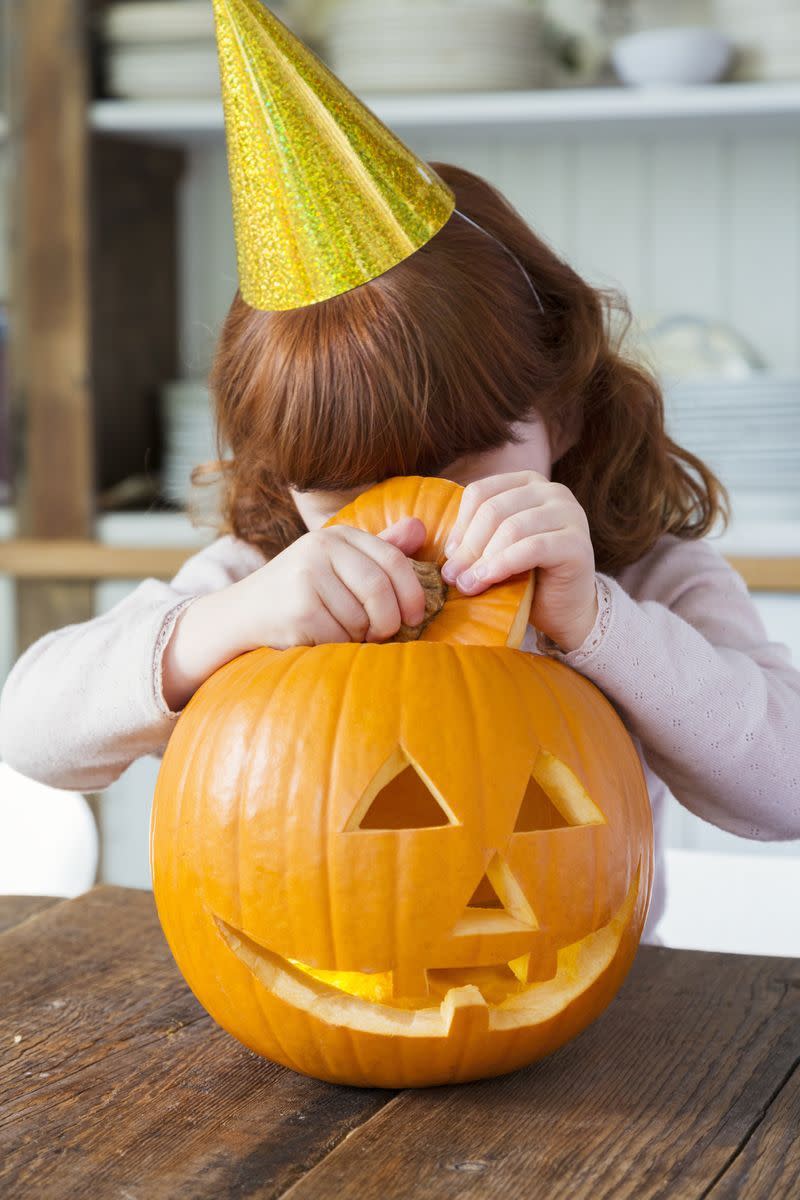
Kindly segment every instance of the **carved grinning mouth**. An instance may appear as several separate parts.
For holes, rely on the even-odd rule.
[[[487,967],[434,972],[445,995],[437,1005],[413,1008],[370,1000],[319,978],[320,973],[335,978],[334,972],[311,973],[316,969],[286,958],[259,944],[217,916],[213,918],[228,947],[266,990],[277,998],[328,1023],[359,1031],[410,1036],[441,1037],[456,1035],[459,1029],[485,1030],[506,1029],[537,1024],[564,1010],[565,1006],[591,986],[610,966],[634,912],[642,868],[638,868],[625,900],[608,923],[582,939],[559,950],[556,973],[551,979],[525,985],[508,978],[504,996],[493,988]],[[476,981],[466,981],[471,973]],[[448,976],[454,981],[447,987]]]

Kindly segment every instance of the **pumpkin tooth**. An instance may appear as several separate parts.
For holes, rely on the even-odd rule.
[[[509,961],[508,965],[518,980],[525,984],[549,980],[555,978],[558,968],[558,955],[555,947],[547,943],[541,943],[537,949]]]
[[[490,1014],[487,1002],[479,988],[474,983],[449,989],[440,1005],[441,1016],[448,1036],[460,1037],[472,1032],[480,1032],[487,1031],[489,1027]]]

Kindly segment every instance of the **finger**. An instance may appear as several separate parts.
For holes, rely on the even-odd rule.
[[[384,539],[357,529],[347,528],[347,539],[350,545],[371,559],[390,580],[403,624],[415,625],[423,620],[425,608],[424,593],[409,558],[397,547]]]
[[[480,506],[499,493],[523,486],[531,481],[531,475],[545,483],[549,482],[546,478],[530,471],[505,473],[491,476],[472,482],[465,487],[459,508],[459,512],[445,547],[445,553],[448,557],[454,553]]]
[[[482,503],[464,533],[460,545],[443,567],[443,577],[450,583],[485,553],[488,544],[505,522],[516,520],[517,526],[526,512],[531,511],[537,502],[529,484],[497,493]]]
[[[286,642],[286,646],[280,646],[275,648],[285,648],[291,645],[306,645],[310,646],[331,643],[347,642],[351,640],[348,632],[328,610],[322,597],[315,589],[310,614],[307,619],[301,623],[301,629],[299,637],[294,636]]]
[[[320,645],[336,643],[347,643],[352,640],[348,632],[327,610],[323,610],[319,615],[313,631],[313,645]]]
[[[495,584],[539,566],[553,566],[558,556],[556,537],[563,531],[550,530],[535,534],[516,542],[489,558],[483,558],[455,581],[458,589],[466,594],[477,594]]]
[[[334,563],[334,569],[339,578],[363,607],[367,614],[369,622],[364,641],[378,641],[390,638],[398,631],[402,620],[400,607],[391,578],[382,566],[360,548],[345,542],[340,545]]]
[[[330,615],[342,628],[348,641],[361,642],[366,639],[370,626],[370,618],[364,606],[336,573],[333,564],[329,564],[329,569],[321,574],[316,583],[316,589],[325,608]]]
[[[424,524],[419,518],[411,517],[404,517],[381,532],[378,536],[401,550],[404,555],[412,557],[419,551],[425,541],[426,531]]]
[[[506,548],[533,535],[559,529],[564,527],[564,513],[548,503],[544,503],[533,508],[526,508],[509,516],[500,524],[486,544],[480,557],[486,560],[490,559]]]

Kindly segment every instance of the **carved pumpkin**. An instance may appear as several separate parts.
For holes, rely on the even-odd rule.
[[[154,802],[151,845],[155,897],[166,937],[186,980],[214,1018],[249,1048],[304,1073],[335,1082],[396,1087],[462,1081],[509,1071],[549,1053],[587,1026],[611,1000],[632,963],[649,903],[652,872],[652,826],[646,785],[635,749],[614,709],[590,682],[553,660],[510,649],[502,643],[522,637],[532,594],[526,577],[476,598],[450,598],[418,642],[253,651],[223,667],[198,690],[178,722],[164,757]],[[422,516],[431,534],[420,556],[435,561],[455,517],[460,489],[442,480],[400,480],[376,487],[335,518],[376,531],[404,512]],[[496,644],[472,644],[477,635]]]

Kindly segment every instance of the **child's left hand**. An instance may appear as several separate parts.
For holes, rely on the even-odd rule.
[[[442,570],[443,578],[465,594],[476,595],[492,585],[536,567],[536,579],[530,619],[535,628],[547,635],[565,652],[579,647],[592,628],[598,612],[594,555],[586,513],[568,488],[532,470],[491,476],[472,483],[465,488],[457,519],[445,548],[448,558]]]

